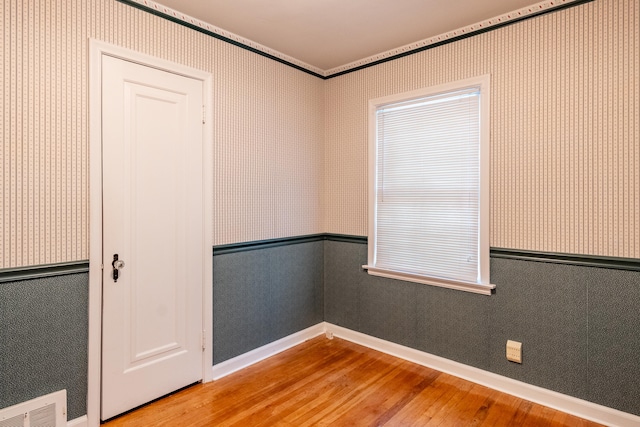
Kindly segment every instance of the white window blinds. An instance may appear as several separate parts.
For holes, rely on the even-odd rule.
[[[429,277],[438,280],[479,284],[483,283],[481,268],[480,228],[481,224],[481,90],[479,85],[411,99],[407,101],[399,101],[377,106],[375,110],[375,173],[373,195],[375,200],[371,207],[375,210],[373,217],[373,254],[370,248],[369,269],[396,272],[408,276]]]

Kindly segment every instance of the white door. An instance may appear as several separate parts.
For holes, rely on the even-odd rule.
[[[101,419],[109,418],[202,379],[202,318],[204,225],[202,151],[203,145],[203,82],[190,78],[103,55],[102,66],[103,235],[103,309]],[[115,253],[122,264],[115,281],[113,264]]]

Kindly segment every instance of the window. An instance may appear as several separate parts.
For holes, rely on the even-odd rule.
[[[488,241],[489,187],[489,119],[489,77],[483,76],[437,87],[371,100],[369,105],[369,248],[367,269],[369,274],[487,294],[496,286],[489,284],[489,245]]]

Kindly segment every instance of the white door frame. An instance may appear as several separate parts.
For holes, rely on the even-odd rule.
[[[210,73],[185,66],[96,40],[90,38],[89,49],[89,122],[90,221],[90,235],[88,324],[88,372],[87,415],[88,425],[98,427],[100,423],[102,305],[102,172],[102,125],[101,112],[102,108],[101,85],[102,78],[101,67],[102,56],[106,55],[203,81],[204,92],[203,96],[204,108],[203,118],[207,122],[203,131],[202,151],[203,171],[203,202],[204,206],[203,227],[205,236],[202,250],[203,262],[203,293],[202,297],[203,311],[204,350],[202,372],[203,382],[213,381],[213,357],[212,353],[213,337],[213,261],[212,256],[213,240],[212,236],[213,226],[213,134],[211,113],[212,99],[212,77]]]

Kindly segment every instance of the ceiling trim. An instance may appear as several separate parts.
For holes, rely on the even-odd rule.
[[[271,59],[322,79],[329,79],[410,55],[510,25],[525,20],[549,13],[591,2],[595,0],[548,0],[474,24],[403,46],[331,69],[324,70],[240,36],[157,3],[151,0],[116,0],[123,3],[171,21],[210,36]]]
[[[324,71],[325,78],[332,78],[420,52],[488,32],[526,20],[550,13],[591,2],[596,0],[561,0],[557,1],[544,1],[522,9],[511,12],[442,34],[362,59],[348,64]]]
[[[324,70],[305,63],[275,50],[239,36],[233,33],[199,20],[195,18],[149,0],[115,0],[121,3],[131,6],[189,28],[223,41],[266,57],[317,77],[325,79],[326,77]]]

